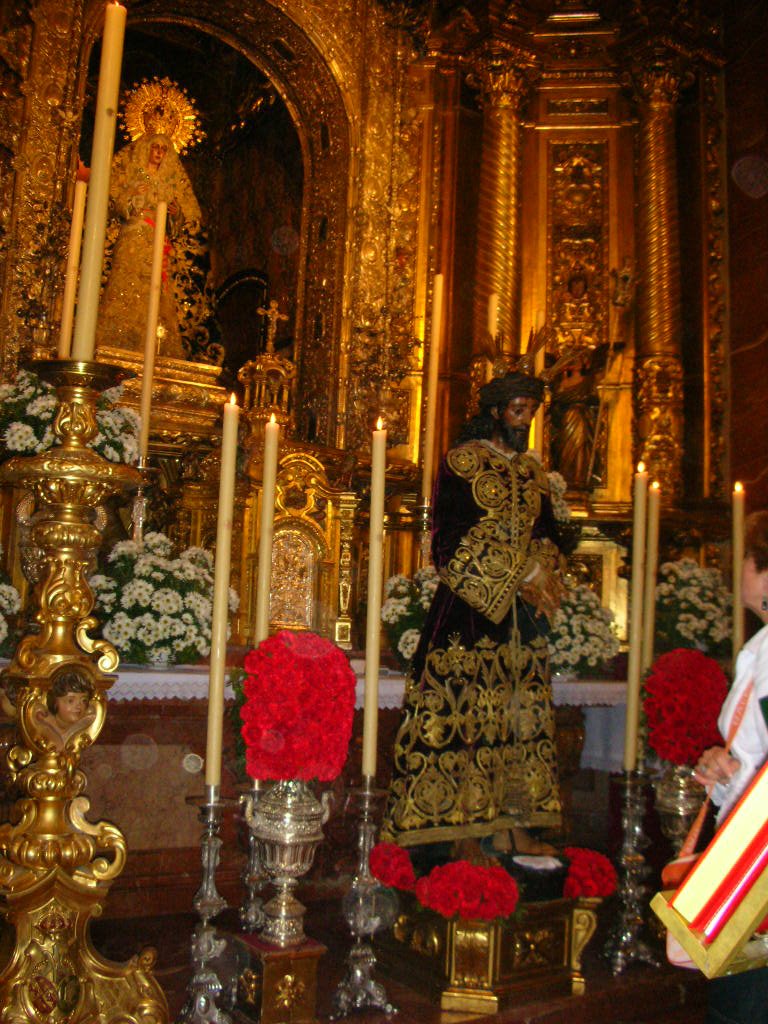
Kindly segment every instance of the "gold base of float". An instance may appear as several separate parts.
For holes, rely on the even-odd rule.
[[[101,913],[112,881],[122,872],[126,855],[125,838],[112,823],[87,821],[86,777],[79,767],[82,751],[97,739],[106,718],[106,693],[112,684],[119,657],[111,643],[89,636],[98,624],[91,614],[94,601],[88,582],[101,538],[97,523],[101,504],[111,496],[136,489],[141,478],[134,468],[107,462],[87,446],[96,433],[97,393],[117,383],[123,371],[98,363],[54,360],[33,368],[57,388],[59,402],[53,431],[61,444],[36,456],[11,458],[0,468],[0,478],[31,493],[29,543],[34,547],[38,581],[34,593],[35,629],[22,638],[0,680],[4,710],[15,713],[16,737],[6,756],[5,771],[22,792],[9,822],[0,826],[0,910],[16,932],[5,964],[0,970],[0,1023],[7,1024],[165,1023],[169,1016],[165,996],[151,973],[156,954],[148,949],[123,965],[102,960],[89,943],[88,922]],[[81,707],[74,720],[58,718],[57,696],[81,696]]]
[[[515,916],[505,921],[449,920],[420,906],[412,896],[401,894],[404,906],[389,937],[377,937],[377,954],[381,962],[396,970],[399,977],[407,979],[417,989],[439,995],[441,1010],[489,1014],[543,995],[567,994],[582,995],[585,990],[585,980],[581,970],[581,958],[597,926],[597,908],[602,900],[590,898],[565,899],[525,904]]]
[[[309,938],[297,946],[282,948],[263,942],[256,937],[237,935],[237,940],[246,951],[250,964],[239,977],[237,1010],[244,1018],[257,1020],[262,1024],[316,1024],[317,969],[320,958],[326,953],[326,947]]]

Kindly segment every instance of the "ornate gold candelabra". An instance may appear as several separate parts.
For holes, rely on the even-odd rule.
[[[98,363],[61,360],[35,364],[35,371],[55,386],[60,400],[53,429],[61,444],[36,456],[11,458],[0,470],[0,479],[23,486],[31,493],[30,542],[39,550],[40,574],[34,593],[34,630],[23,637],[0,681],[5,696],[15,705],[17,738],[7,757],[7,770],[22,790],[11,823],[0,825],[0,899],[4,915],[15,928],[15,947],[0,976],[0,1020],[17,1024],[77,1024],[82,1021],[141,1020],[143,1024],[168,1021],[165,996],[151,973],[156,953],[149,948],[122,965],[102,959],[89,943],[88,922],[101,913],[111,884],[124,868],[126,839],[114,824],[87,821],[86,777],[79,767],[82,751],[97,739],[106,718],[106,696],[119,660],[113,645],[88,635],[98,623],[91,613],[95,599],[86,579],[92,570],[101,536],[96,524],[100,506],[109,496],[136,488],[141,477],[134,468],[107,462],[86,445],[96,434],[97,393],[117,383],[122,371]]]

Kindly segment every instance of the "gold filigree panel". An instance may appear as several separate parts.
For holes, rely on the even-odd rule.
[[[34,7],[34,27],[22,4],[16,15],[7,17],[0,60],[2,83],[0,106],[0,223],[2,245],[0,249],[0,337],[3,341],[3,367],[14,371],[21,350],[28,353],[33,341],[46,339],[60,282],[54,270],[65,260],[69,218],[65,208],[74,183],[75,149],[80,116],[76,94],[77,50],[82,27],[83,3],[64,4],[55,0],[43,0]],[[70,182],[65,169],[72,168]]]
[[[556,334],[555,353],[558,357],[567,351],[593,349],[606,340],[609,224],[608,211],[608,146],[606,141],[552,142],[549,149],[548,173],[548,250],[549,254],[547,320]]]

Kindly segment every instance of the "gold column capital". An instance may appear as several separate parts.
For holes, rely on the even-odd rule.
[[[637,98],[640,103],[654,110],[660,111],[674,107],[679,99],[680,91],[693,82],[693,73],[684,58],[673,54],[661,56],[655,55],[650,58],[644,54],[636,54],[628,74],[628,79],[634,89]]]
[[[537,60],[533,52],[526,47],[505,41],[493,40],[485,43],[470,59],[470,68],[467,75],[468,84],[479,91],[481,104],[496,108],[510,108],[516,112],[529,91],[537,68]]]

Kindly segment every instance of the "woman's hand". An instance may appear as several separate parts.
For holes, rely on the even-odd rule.
[[[724,747],[716,746],[708,749],[701,755],[694,769],[694,778],[704,786],[709,787],[718,783],[727,783],[740,767],[740,761],[728,754]]]

